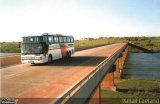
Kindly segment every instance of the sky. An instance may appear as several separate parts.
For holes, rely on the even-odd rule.
[[[85,38],[90,37],[94,38],[101,37],[108,37],[113,36],[117,37],[138,36],[160,36],[160,0],[0,0],[0,42],[7,41],[21,41],[22,36],[39,35],[44,33],[48,33],[69,35],[73,35],[77,39]]]

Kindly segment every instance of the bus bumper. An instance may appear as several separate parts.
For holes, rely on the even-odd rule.
[[[21,60],[22,65],[23,64],[32,63],[45,63],[45,61],[43,60]]]

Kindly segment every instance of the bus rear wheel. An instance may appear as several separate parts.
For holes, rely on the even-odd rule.
[[[71,52],[69,50],[68,54],[69,52],[69,58],[71,58]]]
[[[71,58],[71,52],[67,52],[66,54],[66,58]]]

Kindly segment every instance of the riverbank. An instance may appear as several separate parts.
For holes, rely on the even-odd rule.
[[[127,98],[137,98],[137,99],[141,98],[145,99],[146,98],[152,98],[156,99],[160,98],[160,80],[143,79],[140,79],[133,78],[129,79],[116,79],[115,82],[117,86],[117,88],[118,88],[116,92],[113,91],[101,90],[101,94],[102,100],[101,98],[102,104],[105,104],[107,101],[107,104],[122,104],[122,99]]]

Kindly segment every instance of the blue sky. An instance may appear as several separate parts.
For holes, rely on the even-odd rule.
[[[1,36],[0,41],[20,41],[22,36],[26,36],[32,34],[39,35],[45,32],[53,33],[57,33],[73,35],[77,39],[88,37],[92,37],[109,36],[121,36],[119,37],[128,36],[160,36],[160,0],[0,0],[0,34]]]

